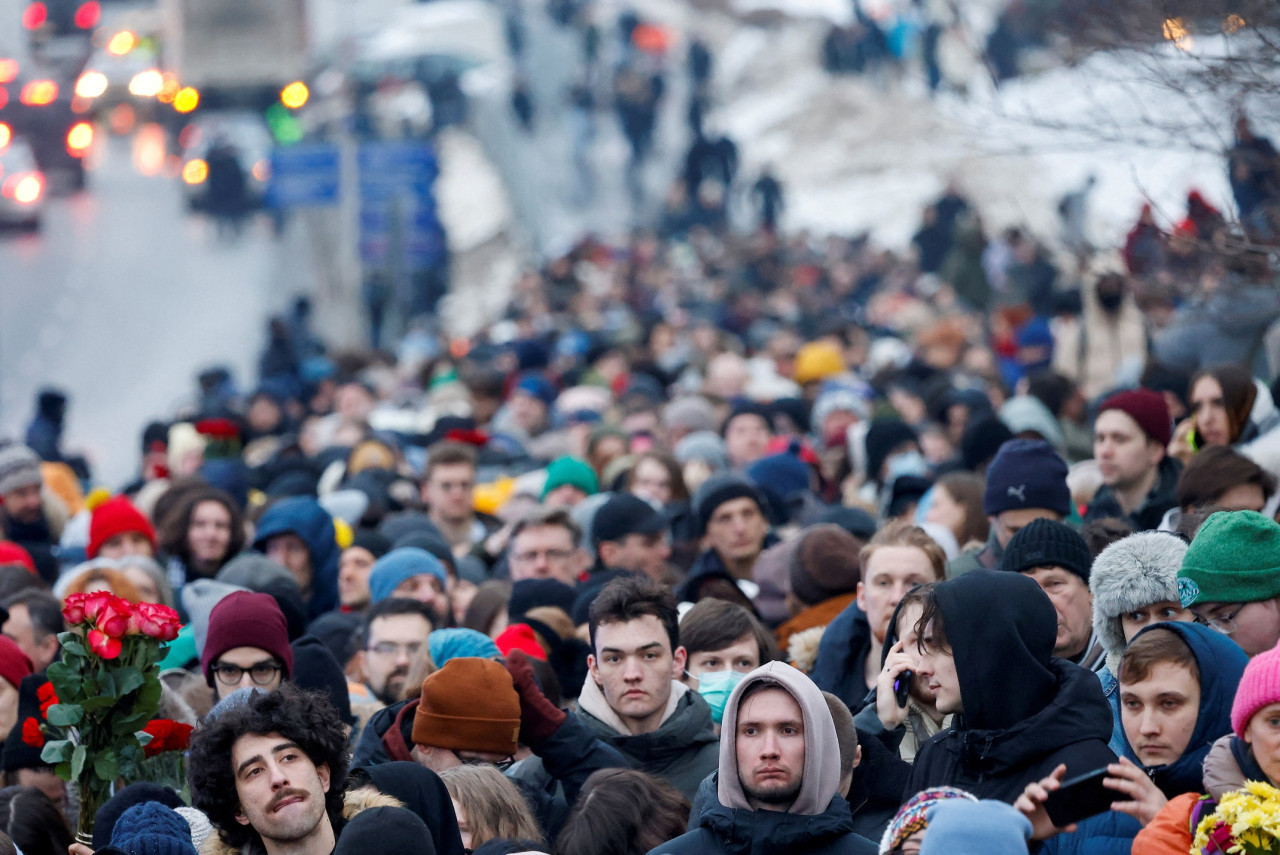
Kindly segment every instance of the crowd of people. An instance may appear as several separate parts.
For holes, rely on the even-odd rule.
[[[132,481],[105,491],[62,437],[74,407],[58,389],[42,391],[27,434],[0,442],[0,855],[226,855],[586,853],[1186,853],[1219,802],[1255,783],[1280,786],[1280,383],[1279,297],[1266,253],[1278,177],[1275,149],[1242,118],[1228,163],[1241,225],[1192,188],[1185,218],[1170,228],[1148,207],[1113,253],[1067,239],[1063,250],[1017,227],[988,238],[979,211],[955,184],[926,209],[908,252],[887,252],[862,239],[781,232],[782,187],[767,169],[757,183],[759,228],[740,236],[725,228],[723,194],[737,170],[732,142],[698,131],[661,229],[613,246],[593,237],[518,280],[505,315],[469,339],[420,322],[390,351],[334,351],[311,330],[307,300],[271,321],[254,388],[244,393],[226,368],[201,373],[194,404],[144,428]],[[98,590],[176,608],[185,624],[161,663],[161,716],[194,726],[183,793],[145,781],[122,786],[97,812],[92,841],[72,841],[79,796],[40,755],[47,668],[59,661],[65,597]],[[1079,236],[1086,190],[1063,203],[1064,233]],[[637,72],[617,84],[643,102],[653,81]],[[711,67],[705,56],[691,63],[695,93]],[[649,143],[640,131],[631,140],[637,162]]]

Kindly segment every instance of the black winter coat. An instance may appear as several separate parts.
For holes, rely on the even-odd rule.
[[[849,804],[837,794],[822,814],[811,816],[764,810],[730,809],[715,801],[701,816],[697,828],[650,851],[649,855],[713,855],[720,853],[739,855],[876,855],[879,848],[869,840],[854,833]]]

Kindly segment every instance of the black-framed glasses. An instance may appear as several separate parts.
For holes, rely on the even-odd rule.
[[[1238,630],[1236,618],[1248,603],[1240,603],[1230,612],[1219,617],[1206,618],[1199,614],[1195,614],[1196,622],[1209,627],[1222,634],[1230,636]]]
[[[485,760],[475,757],[464,757],[455,750],[453,752],[461,765],[468,766],[490,766],[497,769],[500,772],[504,773],[514,765],[515,761],[514,756],[509,756],[502,760],[495,762]]]
[[[214,665],[212,669],[218,681],[225,685],[231,686],[240,683],[244,674],[248,672],[253,683],[262,686],[270,685],[281,671],[283,666],[273,660],[266,660],[252,665],[246,668],[230,663],[220,662]]]

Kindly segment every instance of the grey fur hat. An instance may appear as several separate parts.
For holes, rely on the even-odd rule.
[[[1179,602],[1177,575],[1189,546],[1178,537],[1168,532],[1147,531],[1131,535],[1108,546],[1095,558],[1090,575],[1090,587],[1093,598],[1093,629],[1106,651],[1107,665],[1117,675],[1122,653],[1126,645],[1120,615],[1160,601]]]

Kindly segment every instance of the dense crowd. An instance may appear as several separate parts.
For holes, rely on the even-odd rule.
[[[72,402],[55,388],[42,391],[26,435],[0,443],[0,767],[0,854],[319,855],[334,853],[847,853],[1195,852],[1218,807],[1259,784],[1280,785],[1280,413],[1270,380],[1280,373],[1279,302],[1266,252],[1278,189],[1275,149],[1241,118],[1228,162],[1241,226],[1192,189],[1184,218],[1169,227],[1148,207],[1114,253],[1090,247],[1081,227],[1086,190],[1063,199],[1063,248],[1015,227],[993,236],[957,185],[928,207],[908,252],[885,251],[864,238],[780,233],[781,187],[768,171],[756,184],[760,228],[742,235],[726,228],[722,193],[737,165],[731,142],[698,135],[659,229],[614,246],[593,237],[517,281],[506,315],[468,339],[421,318],[391,351],[333,351],[313,332],[306,299],[272,321],[251,392],[221,367],[200,374],[195,404],[142,430],[137,476],[114,492],[93,488],[92,465],[62,441]],[[60,661],[66,597],[93,591],[176,608],[184,624],[162,662],[160,717],[193,726],[184,787],[133,782],[97,809],[92,841],[71,841],[80,799],[41,754],[49,713],[47,668]]]

